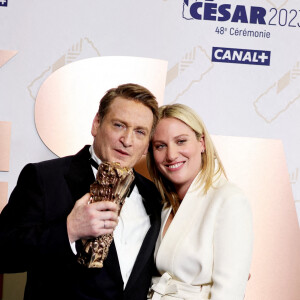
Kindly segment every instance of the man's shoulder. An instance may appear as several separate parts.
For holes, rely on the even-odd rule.
[[[55,165],[64,164],[70,161],[71,161],[74,156],[75,155],[69,155],[71,156],[59,157],[55,158],[38,162],[32,163],[34,165],[38,167],[42,166],[43,167],[48,167],[52,165]]]
[[[59,169],[64,168],[69,166],[71,162],[74,155],[70,155],[72,156],[60,157],[62,158],[56,158],[39,162],[31,163],[30,163],[24,167],[27,168],[32,167],[38,170],[45,171],[49,171],[55,169]]]
[[[25,166],[24,169],[29,169],[33,168],[42,172],[46,172],[46,173],[50,172],[54,170],[58,171],[59,170],[64,170],[68,169],[71,163],[77,160],[79,160],[88,155],[88,146],[86,146],[77,153],[73,155],[46,160],[40,162],[30,163]]]

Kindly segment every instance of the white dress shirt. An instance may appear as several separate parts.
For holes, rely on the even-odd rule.
[[[118,224],[114,231],[114,240],[118,256],[119,263],[124,284],[123,288],[125,288],[141,246],[145,236],[150,227],[150,220],[147,214],[141,197],[136,186],[135,186],[130,195],[130,196],[126,198],[120,213]],[[100,165],[101,161],[95,154],[92,145],[90,148],[91,157]],[[92,167],[95,178],[97,172],[96,168]],[[76,253],[74,242],[71,246],[74,253]]]

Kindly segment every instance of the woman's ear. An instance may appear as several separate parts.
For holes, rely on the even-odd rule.
[[[202,135],[200,139],[201,147],[201,153],[203,153],[206,149],[205,140],[204,135]]]

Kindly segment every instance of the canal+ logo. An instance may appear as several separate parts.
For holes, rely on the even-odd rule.
[[[270,64],[271,51],[260,50],[240,49],[231,48],[213,47],[212,50],[212,61],[215,62],[231,63],[244,64],[260,65],[269,66]]]
[[[206,0],[202,1],[194,0],[183,0],[183,9],[182,16],[184,19],[191,20],[195,19],[195,20],[218,21],[225,22],[227,21],[235,23],[263,24],[266,25],[265,19],[267,12],[265,8],[257,6],[251,6],[249,11],[244,5],[234,5],[225,3],[219,4],[214,1],[216,0]]]

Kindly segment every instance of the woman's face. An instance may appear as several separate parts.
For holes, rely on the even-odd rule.
[[[204,138],[203,137],[199,140],[197,139],[194,131],[187,125],[183,122],[175,118],[165,118],[160,120],[155,131],[152,142],[154,159],[157,166],[162,175],[172,182],[180,198],[183,198],[189,187],[201,168],[201,152],[205,150]]]

